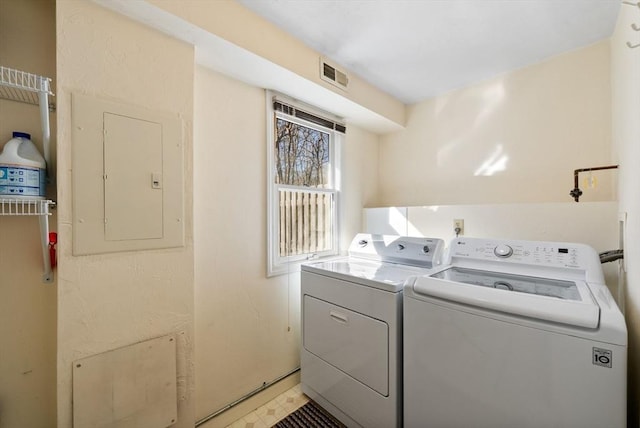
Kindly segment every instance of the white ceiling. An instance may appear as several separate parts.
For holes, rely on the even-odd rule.
[[[609,37],[613,32],[620,5],[619,0],[238,0],[238,1],[330,59],[345,67],[380,89],[409,104],[515,69],[539,62],[552,56],[584,46]]]

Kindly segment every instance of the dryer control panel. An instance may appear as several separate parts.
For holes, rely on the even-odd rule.
[[[413,237],[389,235],[365,234],[358,234],[353,240],[349,248],[349,256],[356,257],[386,262],[393,263],[430,268],[441,264],[444,247],[444,240],[433,238]]]

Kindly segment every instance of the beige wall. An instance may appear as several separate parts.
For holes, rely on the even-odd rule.
[[[298,273],[267,278],[266,273],[266,196],[267,183],[266,110],[265,91],[239,82],[198,66],[195,81],[194,183],[195,284],[196,300],[196,415],[199,420],[268,382],[296,368],[299,364],[300,329],[299,314],[300,286]],[[361,227],[360,211],[363,205],[372,202],[376,192],[377,136],[350,125],[343,151],[343,194],[341,199],[345,206],[340,240],[347,242]]]
[[[0,347],[0,428],[36,428],[50,426],[56,417],[56,285],[42,283],[43,265],[38,221],[36,217],[5,217],[0,217],[0,336],[2,340]],[[0,65],[54,78],[56,69],[55,56],[55,3],[51,0],[28,0],[24,1],[0,1]],[[42,152],[42,134],[38,107],[0,99],[0,149],[11,137],[11,131],[24,131],[29,133]],[[51,134],[55,141],[55,113],[52,117],[53,126]],[[50,218],[53,230],[55,230],[55,216]],[[49,188],[49,197],[53,197],[55,189]]]
[[[72,427],[72,362],[77,359],[170,333],[177,334],[178,383],[178,427],[193,427],[194,416],[193,339],[194,300],[193,281],[192,188],[192,138],[194,53],[192,47],[104,9],[89,1],[57,0],[58,168],[58,211],[60,232],[58,286],[58,428]],[[84,142],[71,140],[70,94],[74,91],[108,98],[169,113],[181,117],[184,148],[185,203],[184,211],[186,238],[184,247],[162,250],[129,252],[73,257],[70,239],[73,232],[71,177],[73,168],[71,161],[72,146]]]
[[[613,144],[616,160],[620,162],[619,196],[620,200],[620,211],[627,214],[625,241],[626,287],[626,316],[629,335],[629,428],[638,427],[640,423],[640,194],[638,190],[640,181],[640,48],[631,49],[626,46],[627,41],[635,44],[640,43],[640,33],[631,30],[631,24],[640,25],[640,9],[630,6],[622,5],[615,32],[611,39]]]
[[[298,284],[295,275],[266,279],[266,196],[265,99],[264,90],[248,86],[198,66],[196,70],[195,91],[194,167],[194,209],[196,308],[196,415],[199,420],[251,391],[296,367],[299,332],[295,303],[288,301]]]
[[[398,206],[411,205],[496,203],[513,202],[570,202],[568,193],[573,187],[573,169],[604,165],[611,163],[611,150],[609,44],[605,41],[588,47],[422,102],[408,108],[406,130],[383,136],[380,147],[380,201],[382,205]],[[584,201],[615,199],[610,170],[597,174],[598,188],[585,190]]]
[[[363,207],[375,205],[378,203],[379,183],[378,157],[379,149],[379,136],[373,134],[354,126],[348,126],[347,135],[342,154],[345,167],[342,173],[342,193],[339,201],[343,215],[341,233],[341,248],[345,252],[356,233],[362,232],[364,226],[361,214]]]
[[[405,106],[401,102],[365,81],[355,74],[349,72],[349,89],[345,92],[320,79],[319,74],[319,62],[320,54],[247,8],[233,0],[202,1],[196,0],[177,1],[173,0],[148,0],[154,5],[234,44],[274,63],[318,85],[326,88],[400,125],[405,123]]]

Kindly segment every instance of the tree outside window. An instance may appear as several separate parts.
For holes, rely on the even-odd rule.
[[[330,134],[279,118],[276,118],[275,158],[276,168],[276,183],[294,186],[300,186],[316,188],[325,188],[328,184],[329,173],[328,168],[330,161]]]

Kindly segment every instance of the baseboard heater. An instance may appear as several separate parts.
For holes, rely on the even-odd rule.
[[[250,398],[263,391],[269,387],[290,376],[300,371],[300,366],[291,371],[269,382],[265,382],[259,387],[240,398],[227,405],[211,414],[201,419],[196,422],[195,427],[197,427],[207,422],[226,411],[245,401]]]

